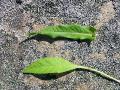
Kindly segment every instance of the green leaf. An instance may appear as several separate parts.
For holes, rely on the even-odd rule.
[[[26,67],[23,69],[23,73],[27,73],[40,74],[50,74],[54,73],[52,74],[62,73],[76,69],[81,69],[97,73],[97,74],[102,76],[103,77],[107,78],[119,83],[120,85],[120,80],[118,80],[115,78],[111,76],[106,74],[103,72],[99,71],[96,69],[95,69],[88,67],[84,66],[80,66],[73,64],[68,61],[63,59],[64,58],[60,58],[56,57],[57,58],[49,57],[45,57],[47,58],[43,58],[38,60],[34,62],[30,65]]]
[[[66,60],[65,60],[61,58],[56,58],[58,57],[54,58],[50,57],[49,58],[45,57],[47,58],[38,59],[38,61],[34,62],[30,65],[23,69],[23,73],[28,73],[41,74],[56,73],[61,73],[72,70],[78,67],[78,66],[71,63]]]
[[[52,26],[48,26],[45,28],[37,32],[33,32],[29,33],[30,38],[31,36],[40,35],[47,35],[51,37],[52,38],[62,37],[65,38],[76,40],[86,40],[86,39],[90,40],[94,40],[95,39],[95,35],[96,29],[94,27],[90,26],[81,26],[77,24],[72,24],[68,25],[62,25]]]

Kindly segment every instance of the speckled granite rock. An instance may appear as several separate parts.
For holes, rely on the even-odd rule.
[[[0,3],[0,90],[120,90],[120,85],[112,81],[103,78],[93,73],[85,71],[79,71],[73,72],[57,79],[47,80],[42,80],[32,75],[21,74],[21,70],[28,65],[34,61],[38,58],[49,56],[55,56],[62,57],[69,60],[74,63],[87,66],[93,67],[97,69],[105,72],[118,79],[120,79],[120,0],[1,0]],[[65,40],[55,41],[52,43],[45,41],[38,41],[33,39],[23,42],[27,37],[26,33],[45,27],[43,26],[50,25],[62,24],[64,23],[79,23],[83,25],[94,25],[97,29],[97,37],[95,41],[92,41],[90,45],[85,42],[78,43],[77,41],[69,41]]]

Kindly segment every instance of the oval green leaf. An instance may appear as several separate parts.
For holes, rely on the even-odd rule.
[[[65,60],[62,58],[55,57],[57,58],[49,57],[50,58],[47,57],[45,58],[39,59],[31,64],[31,65],[28,66],[23,69],[23,73],[28,73],[41,74],[56,73],[61,73],[76,69],[78,66],[69,62],[70,61]]]
[[[72,24],[68,25],[61,25],[51,26],[47,26],[47,27],[43,29],[38,32],[33,32],[29,33],[30,38],[31,36],[40,35],[45,35],[49,36],[53,38],[61,37],[75,40],[87,40],[85,39],[90,40],[94,40],[95,39],[95,35],[96,29],[94,27],[90,26],[81,26],[77,24]]]

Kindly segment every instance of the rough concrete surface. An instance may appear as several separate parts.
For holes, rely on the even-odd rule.
[[[120,90],[120,85],[113,81],[108,80],[97,75],[93,73],[85,71],[75,71],[57,79],[47,80],[43,80],[32,75],[28,74],[24,74],[20,71],[25,67],[37,59],[48,56],[53,56],[62,57],[74,63],[87,66],[93,67],[106,73],[120,80],[120,0],[0,0],[0,90]],[[63,24],[65,23],[78,23],[82,25],[91,25],[97,27],[97,36],[96,40],[91,42],[89,46],[86,42],[69,41],[65,40],[55,41],[52,43],[45,41],[38,41],[33,39],[23,42],[27,37],[27,33],[44,27],[48,25],[54,25]]]

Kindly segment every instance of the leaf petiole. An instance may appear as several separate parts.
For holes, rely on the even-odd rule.
[[[89,68],[91,67],[81,66],[76,67],[79,69],[90,71],[100,75],[103,77],[107,78],[116,82],[120,84],[120,80],[117,79],[109,75],[108,75],[101,71],[96,70],[98,69]]]

